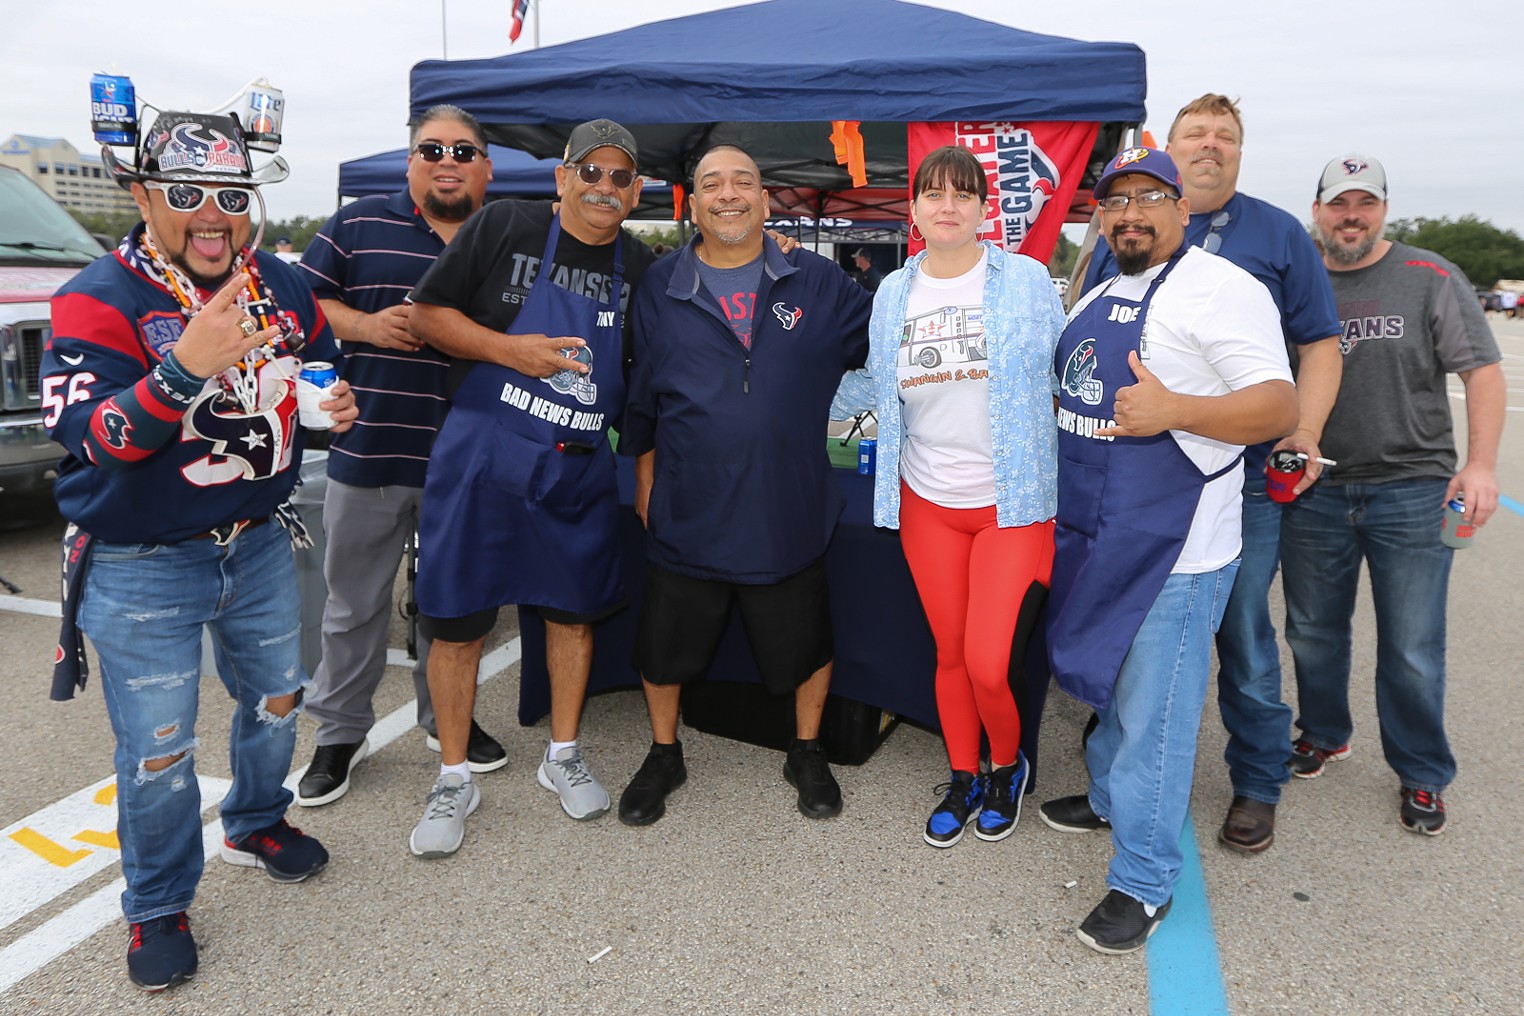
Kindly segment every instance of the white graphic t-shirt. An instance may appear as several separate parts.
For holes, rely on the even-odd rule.
[[[977,264],[959,277],[943,279],[918,273],[910,283],[904,330],[896,363],[906,436],[901,457],[901,476],[916,494],[943,507],[963,509],[993,506],[995,495],[988,380],[988,355],[982,320],[987,254],[982,254]]]

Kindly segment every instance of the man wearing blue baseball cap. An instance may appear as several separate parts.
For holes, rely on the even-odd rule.
[[[1286,435],[1297,425],[1297,405],[1275,305],[1263,284],[1226,260],[1184,242],[1190,209],[1175,162],[1163,151],[1130,147],[1112,160],[1095,187],[1103,228],[1122,274],[1086,294],[1071,316],[1054,357],[1060,381],[1058,507],[1048,635],[1052,672],[1062,688],[1098,710],[1099,723],[1086,748],[1089,793],[1049,801],[1039,811],[1046,825],[1075,834],[1110,828],[1115,853],[1107,877],[1109,892],[1077,929],[1083,943],[1105,954],[1140,949],[1168,911],[1183,861],[1179,844],[1191,792],[1197,734],[1210,674],[1212,640],[1234,583],[1240,552],[1244,445]]]

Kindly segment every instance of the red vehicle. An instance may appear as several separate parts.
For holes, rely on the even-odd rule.
[[[57,203],[18,170],[0,166],[0,493],[19,493],[48,489],[63,451],[48,438],[42,424],[38,371],[41,354],[50,336],[50,297],[80,269],[105,253],[99,243]]]

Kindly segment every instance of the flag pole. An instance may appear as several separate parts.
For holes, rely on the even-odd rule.
[[[447,31],[446,4],[447,0],[441,0],[441,25],[442,47],[442,59],[448,60],[448,42]]]

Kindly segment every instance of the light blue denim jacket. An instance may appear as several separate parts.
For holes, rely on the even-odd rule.
[[[1044,266],[1027,256],[1009,254],[990,241],[982,242],[988,253],[984,292],[983,323],[989,355],[989,390],[998,526],[1013,527],[1049,520],[1056,514],[1057,441],[1053,397],[1058,388],[1053,368],[1054,352],[1065,321],[1060,298]],[[866,368],[845,374],[832,405],[832,419],[846,419],[869,409],[877,413],[879,423],[874,501],[874,524],[899,529],[901,443],[904,439],[902,406],[897,389],[896,355],[900,349],[911,281],[919,271],[924,252],[884,279],[876,294],[870,326],[870,349]]]

